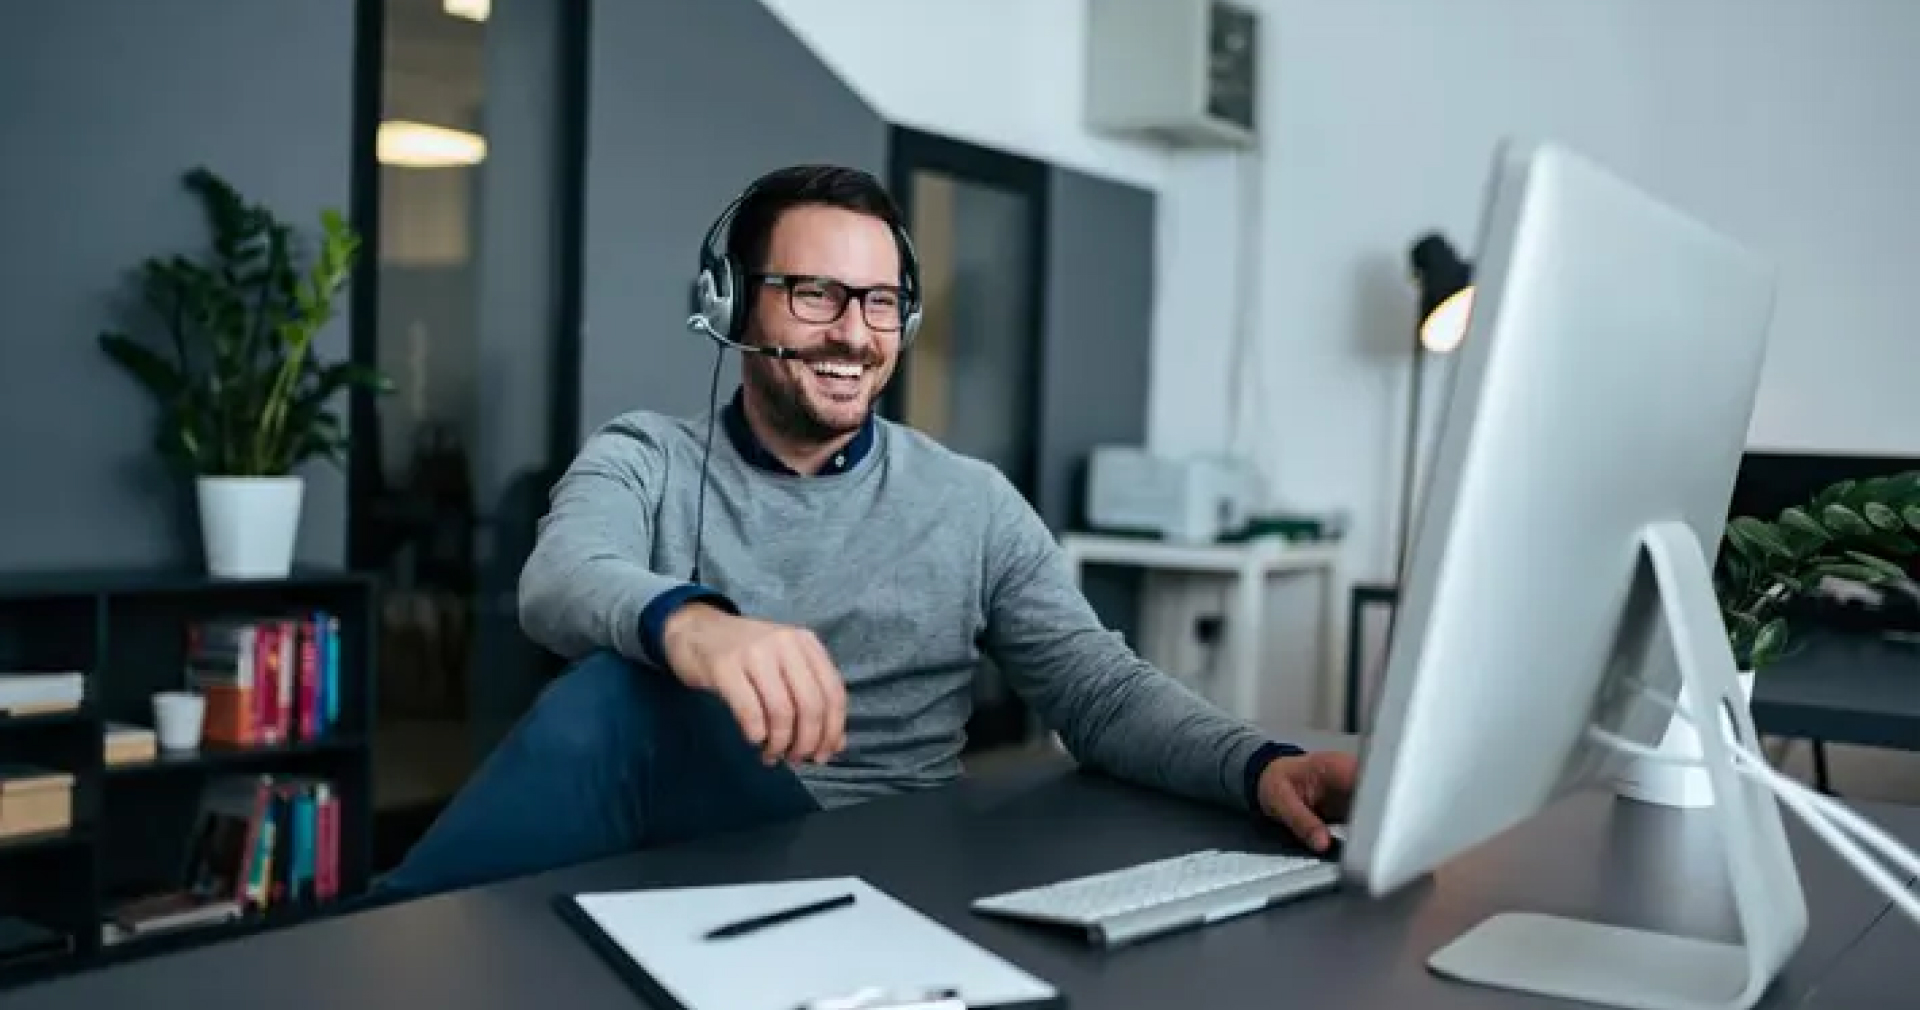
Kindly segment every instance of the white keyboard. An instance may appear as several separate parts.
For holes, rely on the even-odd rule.
[[[1179,929],[1216,922],[1338,887],[1339,864],[1320,858],[1206,850],[978,899],[972,907],[982,913],[1083,928],[1098,945],[1114,946]]]

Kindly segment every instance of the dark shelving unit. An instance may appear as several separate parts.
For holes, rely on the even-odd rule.
[[[0,672],[77,670],[86,675],[86,701],[75,711],[0,717],[0,762],[24,762],[74,775],[71,829],[0,840],[0,935],[17,940],[21,928],[45,930],[58,939],[52,949],[30,948],[15,958],[0,954],[0,987],[127,958],[223,940],[340,911],[365,894],[371,878],[373,716],[378,585],[371,575],[308,568],[276,580],[218,580],[179,571],[68,571],[49,573],[0,573]],[[313,777],[333,783],[339,797],[338,893],[326,904],[276,908],[226,924],[189,927],[111,944],[104,939],[112,909],[121,900],[182,885],[203,793],[210,780],[228,774]],[[106,764],[103,729],[112,722],[152,726],[151,695],[187,686],[188,628],[196,622],[226,619],[275,620],[323,610],[339,620],[338,719],[321,737],[259,747],[213,746],[129,764]]]

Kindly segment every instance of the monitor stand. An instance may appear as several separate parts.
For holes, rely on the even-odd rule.
[[[1776,799],[1765,786],[1737,773],[1724,735],[1702,728],[1697,735],[1716,801],[1698,814],[1715,818],[1743,943],[1727,943],[1542,914],[1517,912],[1493,915],[1430,956],[1429,967],[1442,976],[1482,985],[1633,1010],[1743,1010],[1755,1006],[1804,936],[1808,922],[1805,900]],[[1665,522],[1647,526],[1642,537],[1681,676],[1681,703],[1699,727],[1715,726],[1717,710],[1728,710],[1737,738],[1749,745],[1758,738],[1740,692],[1707,561],[1697,537],[1683,522]]]

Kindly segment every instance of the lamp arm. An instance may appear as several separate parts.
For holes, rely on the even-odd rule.
[[[1416,330],[1409,394],[1406,433],[1400,489],[1400,503],[1394,576],[1396,585],[1405,585],[1406,569],[1412,536],[1413,506],[1420,451],[1420,434],[1425,361],[1428,354],[1420,341]]]

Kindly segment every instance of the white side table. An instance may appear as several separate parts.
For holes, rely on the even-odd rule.
[[[1319,700],[1319,722],[1328,722],[1339,701],[1328,697],[1340,682],[1337,647],[1342,613],[1338,598],[1340,543],[1298,544],[1275,538],[1234,544],[1187,545],[1163,541],[1079,533],[1062,536],[1062,546],[1078,580],[1088,564],[1103,564],[1191,574],[1216,574],[1234,580],[1226,616],[1225,708],[1234,716],[1251,721],[1259,719],[1267,590],[1270,580],[1282,577],[1319,576],[1322,582],[1318,645],[1319,683],[1314,686]]]

